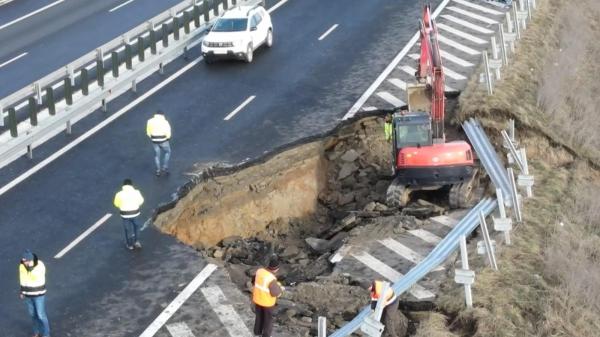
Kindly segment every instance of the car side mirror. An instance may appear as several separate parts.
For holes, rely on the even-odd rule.
[[[256,31],[257,30],[257,26],[253,26],[253,28],[252,26],[250,30],[252,31]]]

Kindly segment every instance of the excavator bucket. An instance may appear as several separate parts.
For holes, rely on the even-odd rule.
[[[431,87],[426,84],[422,83],[416,84],[408,84],[407,87],[408,99],[408,103],[409,111],[414,112],[421,111],[431,113]]]

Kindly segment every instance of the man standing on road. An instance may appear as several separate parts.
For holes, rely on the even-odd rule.
[[[50,337],[50,331],[49,322],[46,314],[45,305],[45,295],[46,291],[45,282],[45,265],[37,256],[27,249],[23,254],[21,260],[19,267],[20,291],[20,298],[24,300],[27,306],[28,312],[33,322],[33,327],[34,337]]]
[[[267,268],[262,268],[258,269],[254,278],[254,285],[252,295],[253,302],[255,305],[255,311],[256,315],[254,329],[254,336],[271,337],[273,322],[273,309],[276,304],[277,298],[280,297],[285,289],[277,280],[275,275],[279,269],[279,262],[274,255],[270,260]]]
[[[384,128],[385,139],[387,142],[391,142],[392,138],[393,127],[392,124],[392,116],[391,114],[387,114],[385,117]]]
[[[156,176],[160,176],[162,174],[168,174],[168,167],[171,151],[169,140],[171,137],[171,128],[162,111],[158,110],[152,118],[148,120],[146,131],[147,135],[152,141],[155,154]],[[164,151],[164,161],[161,167],[161,158]]]
[[[122,190],[115,194],[114,204],[119,210],[123,221],[123,225],[125,234],[126,248],[133,251],[134,248],[141,248],[141,245],[138,239],[139,233],[139,228],[136,219],[140,214],[140,208],[144,201],[143,197],[139,191],[133,187],[131,179],[126,179],[123,181]]]
[[[391,337],[398,337],[406,335],[397,333],[398,325],[401,321],[398,312],[398,304],[397,297],[391,287],[389,287],[386,292],[383,312],[380,320],[383,325],[385,325],[384,331],[382,336]],[[371,296],[371,309],[375,310],[377,303],[383,292],[383,282],[378,280],[374,280],[369,288]]]

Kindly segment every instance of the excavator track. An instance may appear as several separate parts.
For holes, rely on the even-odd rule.
[[[449,196],[449,204],[450,208],[467,208],[472,206],[474,192],[477,187],[478,183],[478,171],[476,170],[469,181],[456,184],[452,185],[450,189]]]
[[[388,207],[392,207],[397,208],[406,206],[409,201],[411,190],[409,187],[398,181],[398,178],[395,178],[387,189],[386,198],[386,203]]]

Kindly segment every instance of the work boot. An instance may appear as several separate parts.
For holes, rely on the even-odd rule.
[[[142,247],[141,243],[138,241],[137,240],[134,244],[134,247],[138,249],[141,249]]]
[[[134,246],[128,245],[127,244],[125,245],[126,249],[127,249],[131,251],[132,250],[134,250]]]
[[[156,170],[155,174],[158,178],[161,174],[161,170]]]
[[[162,170],[162,174],[167,175],[171,174],[170,173],[168,169],[169,168],[163,168]]]

